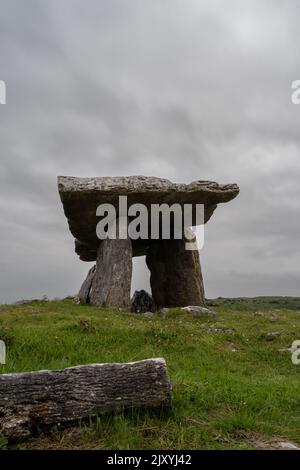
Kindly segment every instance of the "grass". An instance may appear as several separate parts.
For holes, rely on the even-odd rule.
[[[166,359],[173,388],[173,408],[167,412],[134,411],[99,417],[87,423],[82,423],[67,429],[53,428],[48,435],[41,435],[13,446],[23,449],[247,449],[268,446],[274,439],[289,440],[300,445],[300,403],[299,382],[300,366],[292,365],[290,353],[280,353],[277,349],[290,347],[293,341],[300,338],[300,298],[270,298],[264,297],[255,299],[217,299],[210,302],[218,315],[216,319],[194,316],[175,309],[170,311],[166,318],[158,314],[151,317],[89,306],[77,305],[70,300],[60,301],[35,301],[21,305],[2,306],[0,313],[0,336],[7,344],[7,364],[0,367],[0,373],[62,368],[80,364],[107,362],[124,362],[162,356]],[[0,448],[7,448],[7,442],[0,435]],[[279,336],[270,339],[269,332],[280,332]]]

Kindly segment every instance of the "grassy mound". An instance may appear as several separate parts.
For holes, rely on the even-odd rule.
[[[211,302],[218,315],[216,319],[183,313],[179,310],[171,310],[165,318],[158,314],[151,317],[75,304],[71,301],[35,301],[21,305],[2,306],[0,313],[0,336],[7,344],[7,364],[0,367],[0,373],[60,368],[81,364],[107,362],[124,362],[163,356],[166,360],[174,391],[173,410],[165,413],[134,411],[107,416],[63,430],[56,428],[48,435],[40,435],[19,445],[18,448],[101,449],[242,449],[260,447],[265,448],[276,439],[287,439],[300,443],[300,406],[299,383],[300,366],[292,365],[290,353],[277,352],[281,348],[289,348],[294,340],[300,339],[300,298],[264,298],[252,299],[217,299]],[[6,447],[5,440],[0,438],[0,447]]]

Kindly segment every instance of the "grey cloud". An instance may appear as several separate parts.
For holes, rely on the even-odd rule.
[[[7,106],[0,106],[0,139],[1,143],[0,200],[1,249],[0,302],[41,295],[60,296],[75,292],[90,266],[77,260],[57,193],[56,176],[60,174],[83,176],[141,174],[160,176],[179,181],[210,179],[222,182],[238,182],[242,194],[234,201],[218,209],[206,228],[206,242],[202,254],[207,295],[299,294],[299,206],[300,146],[299,137],[300,107],[290,104],[291,81],[300,77],[300,58],[298,53],[300,8],[297,1],[262,0],[228,1],[217,0],[184,2],[103,0],[53,0],[47,3],[34,0],[0,0],[0,78],[7,81]],[[147,285],[149,276],[141,258],[135,261],[134,286]]]

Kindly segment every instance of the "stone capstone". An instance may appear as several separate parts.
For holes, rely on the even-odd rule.
[[[166,179],[142,176],[82,178],[58,176],[58,189],[70,230],[75,240],[75,250],[82,261],[96,261],[99,242],[96,233],[96,226],[100,219],[96,215],[96,208],[103,203],[111,203],[116,209],[118,213],[119,196],[128,196],[128,206],[138,202],[145,205],[150,212],[150,204],[161,204],[166,203],[170,205],[176,203],[181,204],[204,204],[204,221],[206,222],[210,219],[218,204],[228,202],[238,195],[239,189],[236,184],[221,185],[215,182],[205,181],[195,181],[189,184],[174,183]],[[133,240],[133,256],[141,256],[146,254],[149,244],[149,240]]]

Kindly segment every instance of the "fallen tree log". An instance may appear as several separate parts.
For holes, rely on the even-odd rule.
[[[171,406],[171,386],[168,376],[165,360],[161,358],[156,358],[130,363],[117,363],[97,364],[78,366],[60,370],[50,370],[0,375],[0,433],[9,439],[22,439],[28,437],[38,429],[42,429],[55,425],[62,425],[109,412],[131,408],[154,408]]]

